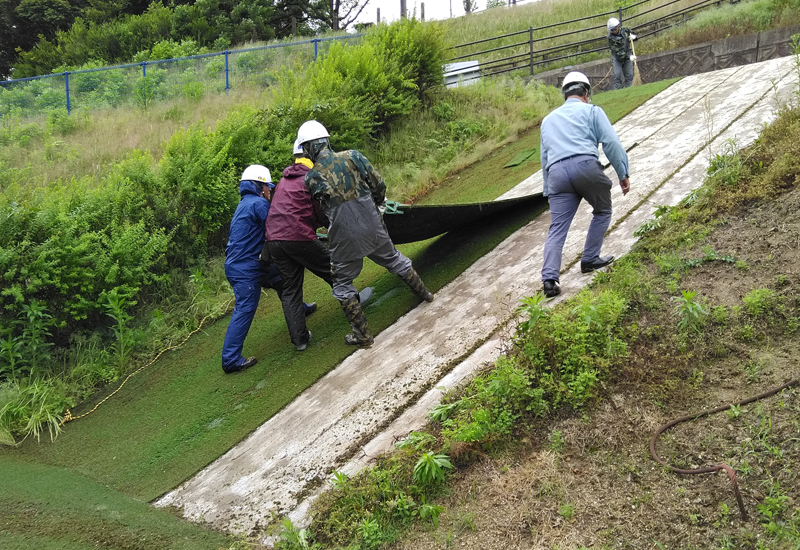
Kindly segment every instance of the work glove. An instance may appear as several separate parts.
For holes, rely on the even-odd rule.
[[[637,39],[637,35],[636,35],[632,33],[630,34],[630,38],[631,40],[635,40]]]
[[[635,55],[631,55],[630,58],[631,61],[635,61],[637,58],[637,56]]]

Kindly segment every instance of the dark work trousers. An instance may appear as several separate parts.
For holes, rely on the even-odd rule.
[[[588,262],[596,260],[599,256],[605,234],[610,224],[612,211],[611,192],[612,182],[605,174],[598,159],[592,155],[577,155],[552,164],[548,170],[548,180],[551,221],[544,249],[544,262],[542,270],[542,281],[549,280],[559,281],[563,246],[573,219],[583,198],[593,207],[593,217],[588,230],[581,261]]]
[[[239,278],[229,281],[235,294],[235,306],[225,336],[222,353],[222,366],[224,371],[228,372],[245,362],[242,352],[244,342],[259,304],[261,291],[262,288],[274,288],[279,297],[281,297],[283,284],[274,265],[270,265],[268,271],[250,278]]]
[[[352,281],[360,274],[363,267],[363,258],[357,258],[352,260],[340,262],[332,261],[331,265],[334,278],[333,297],[342,302],[354,297],[358,297],[359,293]],[[373,262],[385,268],[391,273],[402,277],[407,274],[412,267],[412,261],[397,250],[390,239],[386,239],[379,247],[367,256]]]
[[[303,300],[303,288],[305,268],[312,272],[333,287],[333,281],[331,273],[330,253],[327,247],[318,240],[311,241],[269,241],[268,246],[270,256],[280,272],[283,283],[281,302],[291,341],[296,346],[301,346],[308,343],[308,331],[305,318],[305,312]]]
[[[619,61],[616,57],[612,56],[613,71],[614,75],[613,84],[613,89],[620,89],[630,87],[632,84],[634,76],[634,66],[633,61],[629,59],[625,61]]]

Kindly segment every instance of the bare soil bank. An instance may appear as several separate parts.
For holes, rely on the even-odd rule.
[[[691,350],[681,358],[665,355],[654,345],[642,344],[633,349],[628,366],[619,374],[600,406],[581,415],[573,413],[542,423],[520,436],[520,444],[512,451],[489,457],[460,472],[449,496],[440,502],[445,508],[436,530],[420,528],[391,548],[420,550],[438,548],[490,549],[663,548],[758,548],[769,525],[766,507],[783,508],[783,517],[797,519],[800,505],[800,478],[794,473],[800,464],[800,392],[797,388],[729,412],[678,425],[661,436],[658,447],[661,457],[678,468],[700,467],[725,461],[735,469],[749,519],[742,521],[729,481],[724,474],[681,476],[655,464],[647,446],[654,429],[674,418],[747,398],[800,376],[800,340],[796,331],[789,335],[756,326],[753,334],[721,344],[717,358],[703,362],[691,360]],[[709,305],[742,306],[742,297],[753,289],[770,288],[796,304],[800,294],[800,187],[777,199],[732,216],[696,248],[711,247],[721,255],[735,255],[739,264],[716,262],[692,270],[681,282],[681,288],[695,290]],[[642,331],[678,321],[672,312],[640,318]],[[796,548],[797,540],[785,540],[780,548]],[[776,519],[786,529],[786,520]]]

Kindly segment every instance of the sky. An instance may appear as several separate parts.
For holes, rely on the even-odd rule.
[[[452,8],[452,17],[464,16],[463,0],[406,0],[406,5],[409,16],[413,14],[416,7],[416,17],[420,18],[420,6],[424,1],[425,7],[425,20],[440,19],[446,19],[451,17],[451,6]],[[400,0],[369,0],[368,4],[356,22],[377,22],[377,8],[380,8],[381,19],[389,23],[400,18]],[[478,12],[486,8],[486,0],[477,0]],[[531,0],[517,0],[518,5],[526,3]]]
[[[420,18],[420,5],[423,1],[425,5],[425,20],[438,19],[445,19],[450,17],[450,5],[452,1],[452,13],[453,17],[464,15],[463,0],[406,0],[406,7],[410,16],[416,7],[416,18]],[[377,8],[380,8],[381,19],[390,22],[397,20],[400,16],[400,0],[369,0],[368,4],[360,16],[357,22],[377,22]],[[479,0],[480,7],[485,9],[485,0]]]

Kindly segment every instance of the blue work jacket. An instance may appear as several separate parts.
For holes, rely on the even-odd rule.
[[[268,265],[260,261],[259,257],[265,240],[265,223],[269,212],[270,202],[262,196],[260,185],[251,181],[241,181],[240,186],[240,192],[241,198],[231,222],[229,236],[226,249],[225,272],[229,282],[241,282],[262,279],[268,272]]]

